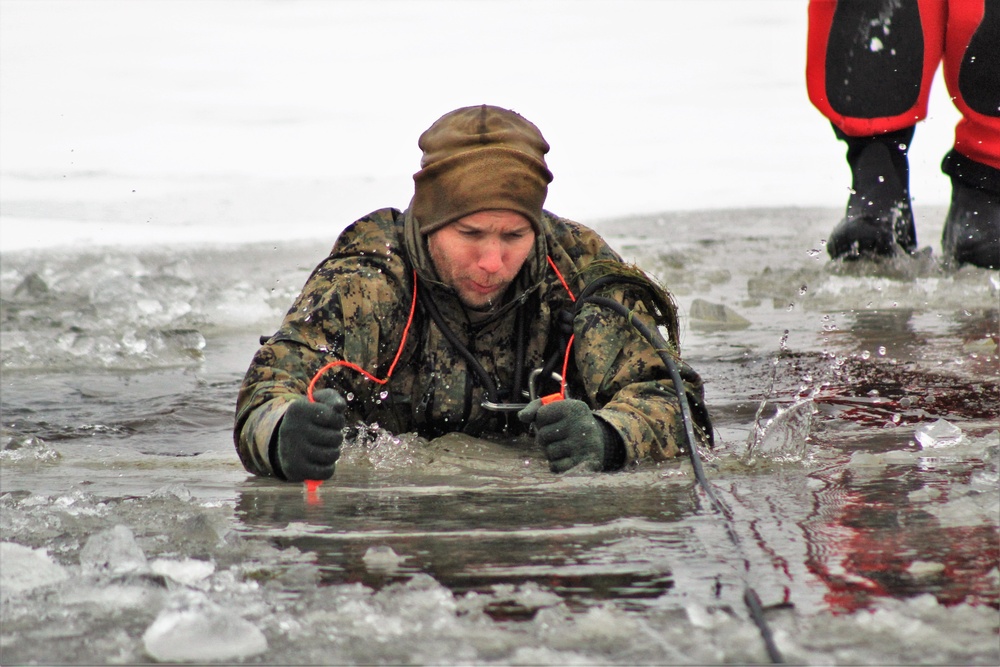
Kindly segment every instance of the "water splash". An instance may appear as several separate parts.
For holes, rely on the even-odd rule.
[[[782,408],[762,426],[756,421],[748,442],[744,463],[751,464],[760,458],[778,462],[794,462],[801,461],[806,457],[810,444],[810,434],[816,409],[812,399],[808,398],[794,403],[786,408]]]

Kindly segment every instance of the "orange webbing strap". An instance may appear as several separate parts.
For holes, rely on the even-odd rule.
[[[410,311],[400,344],[394,359],[384,379],[378,378],[356,364],[343,360],[339,360],[331,362],[322,367],[313,377],[307,389],[307,395],[310,402],[315,402],[313,394],[315,386],[322,375],[332,368],[343,366],[361,374],[366,378],[380,385],[386,384],[391,377],[404,349],[414,316],[417,299],[417,275],[414,269],[413,276],[413,291]]]
[[[560,392],[548,395],[541,398],[542,405],[546,405],[554,401],[566,398],[566,380],[571,350],[575,335],[571,335],[565,353],[561,379],[561,385]],[[575,304],[576,298],[562,274],[553,260],[551,256],[547,256],[548,263],[553,270],[571,299]]]
[[[400,344],[394,359],[384,379],[378,378],[354,363],[343,360],[331,362],[322,367],[313,377],[308,386],[307,395],[309,402],[315,402],[313,392],[318,381],[328,370],[341,366],[354,370],[370,380],[380,385],[384,385],[389,381],[405,347],[406,342],[413,320],[417,299],[417,275],[414,269],[413,274],[413,292],[410,311]],[[317,492],[323,480],[305,480],[306,500],[308,504],[320,504]]]

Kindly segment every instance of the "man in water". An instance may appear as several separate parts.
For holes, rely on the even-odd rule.
[[[415,432],[428,438],[448,433],[519,435],[529,430],[556,474],[575,468],[612,471],[638,459],[666,460],[685,448],[691,435],[711,443],[711,429],[704,405],[701,378],[680,360],[676,308],[669,294],[636,268],[627,265],[594,231],[542,209],[552,175],[544,161],[549,146],[535,125],[512,111],[486,105],[457,109],[441,117],[418,139],[423,155],[408,210],[380,209],[345,228],[327,258],[315,269],[281,325],[255,354],[238,397],[234,438],[243,464],[252,473],[293,481],[329,479],[334,473],[346,423],[375,422],[394,433]],[[695,420],[685,429],[676,385],[682,385]],[[658,336],[659,326],[667,331],[669,343]]]

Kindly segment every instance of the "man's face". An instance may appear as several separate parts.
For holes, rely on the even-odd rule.
[[[427,240],[429,253],[441,280],[455,289],[463,305],[473,310],[488,310],[495,304],[518,273],[531,251],[535,240],[535,232],[529,220],[519,213],[506,210],[486,210],[461,218],[430,234]]]

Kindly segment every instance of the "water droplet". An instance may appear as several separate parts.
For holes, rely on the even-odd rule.
[[[808,286],[804,284],[800,286],[799,290],[799,294],[802,295],[806,294],[808,287]]]
[[[380,399],[385,399],[387,398],[389,393],[387,390],[383,390],[379,395]]]
[[[871,356],[871,354],[869,350],[864,350],[861,354],[861,358],[865,360],[868,360]]]
[[[886,350],[885,346],[880,346],[878,349],[878,354],[881,356],[885,356],[886,352]]]
[[[354,400],[354,396],[353,392],[348,392],[346,396],[346,400],[348,401],[352,401]]]
[[[787,307],[787,311],[791,312],[792,311],[793,311],[795,306],[794,302],[791,302]]]

